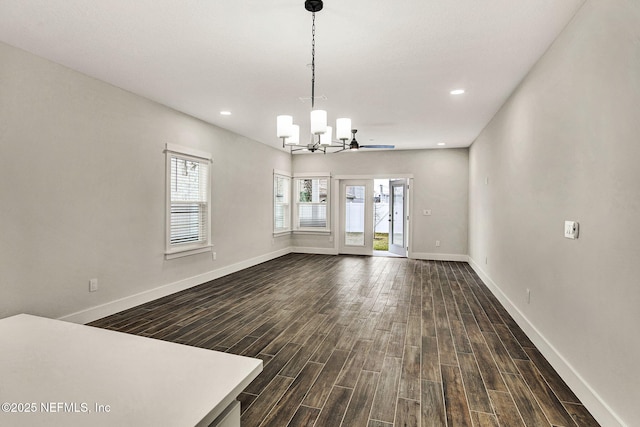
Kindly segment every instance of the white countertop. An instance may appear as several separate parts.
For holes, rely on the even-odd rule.
[[[239,356],[76,324],[22,314],[0,320],[0,426],[172,426],[208,426],[262,370],[262,360]],[[5,412],[8,408],[18,410],[23,413]],[[25,410],[36,408],[35,412],[24,413]],[[106,412],[95,412],[101,408]]]

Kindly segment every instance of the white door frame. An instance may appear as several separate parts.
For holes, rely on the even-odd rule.
[[[411,201],[413,197],[413,174],[401,173],[396,174],[382,174],[360,175],[337,175],[333,176],[332,189],[332,200],[339,202],[332,204],[332,217],[337,220],[332,222],[332,237],[335,253],[340,253],[340,241],[342,237],[342,232],[340,222],[341,203],[340,194],[342,185],[341,181],[346,180],[365,180],[384,179],[390,180],[393,179],[406,179],[407,184],[406,193],[406,217],[408,217],[405,230],[406,236],[407,257],[411,258],[412,250],[411,227]]]

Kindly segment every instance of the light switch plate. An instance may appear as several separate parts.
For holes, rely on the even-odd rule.
[[[574,221],[565,221],[564,232],[564,237],[570,239],[576,239],[578,238],[579,230],[579,226],[578,222]]]

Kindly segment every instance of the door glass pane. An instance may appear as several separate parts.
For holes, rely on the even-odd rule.
[[[364,246],[365,242],[365,186],[361,185],[347,185],[345,188],[346,197],[345,202],[345,246]]]
[[[404,246],[403,232],[404,224],[404,196],[403,192],[404,188],[403,186],[393,186],[393,224],[392,245]]]

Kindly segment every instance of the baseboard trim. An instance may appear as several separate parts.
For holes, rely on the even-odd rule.
[[[454,254],[432,253],[420,253],[412,252],[409,254],[409,258],[414,259],[426,260],[443,261],[468,262],[469,258],[467,254]]]
[[[473,269],[496,297],[548,361],[600,424],[604,426],[615,426],[626,427],[626,425],[598,394],[582,377],[573,367],[528,319],[507,296],[501,289],[475,261],[469,255],[468,262]]]
[[[286,255],[292,252],[292,247],[279,250],[249,259],[201,274],[184,279],[136,294],[73,313],[59,318],[61,320],[76,323],[85,324],[119,312],[154,300],[216,279],[279,257]]]
[[[334,248],[327,248],[305,247],[294,247],[290,249],[292,253],[314,254],[325,255],[338,255],[338,251]]]

